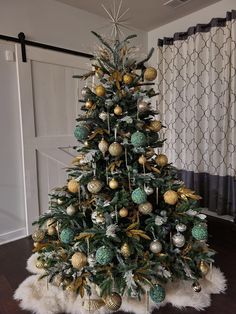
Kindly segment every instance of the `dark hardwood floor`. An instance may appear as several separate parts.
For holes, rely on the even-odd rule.
[[[221,220],[213,217],[208,217],[209,224],[210,244],[218,253],[216,257],[216,263],[226,275],[228,282],[228,289],[226,294],[214,295],[212,297],[212,305],[203,312],[209,314],[236,314],[236,225],[233,223]],[[29,312],[20,310],[17,303],[12,298],[14,291],[23,280],[29,275],[25,269],[26,260],[31,254],[32,246],[32,242],[30,238],[27,238],[0,246],[0,314],[6,314],[31,313]],[[185,314],[197,314],[199,312],[190,308],[180,311],[168,305],[153,313],[156,314],[176,314],[180,313]],[[118,314],[122,314],[122,312],[115,312]]]

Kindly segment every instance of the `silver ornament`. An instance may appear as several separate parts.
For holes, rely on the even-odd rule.
[[[160,213],[161,216],[165,217],[167,214],[168,213],[164,210],[163,209]]]
[[[151,252],[156,253],[156,254],[161,252],[162,250],[162,245],[160,241],[156,240],[155,240],[151,242],[150,247]]]
[[[90,267],[94,267],[96,263],[95,255],[92,254],[88,256],[87,261]]]
[[[57,200],[57,204],[60,205],[62,205],[63,204],[63,200],[59,198]]]
[[[178,232],[182,232],[186,231],[187,227],[185,224],[180,223],[176,225],[176,229]]]
[[[137,108],[139,112],[144,112],[148,110],[149,108],[149,103],[148,103],[144,101],[140,101],[137,105]]]
[[[91,91],[90,88],[89,89],[86,85],[85,87],[83,87],[81,91],[81,95],[84,97],[88,95],[87,94]]]
[[[146,186],[145,185],[144,190],[147,195],[151,195],[154,191],[154,189],[152,187]]]
[[[99,117],[102,121],[106,121],[106,120],[108,116],[109,115],[105,112],[101,112],[99,115]]]
[[[66,210],[67,214],[70,216],[74,215],[76,213],[76,209],[73,205],[69,205]]]
[[[193,283],[192,286],[192,287],[194,291],[195,292],[199,293],[201,291],[201,287],[198,281],[197,281]]]
[[[94,194],[97,194],[102,188],[102,182],[98,180],[95,178],[91,180],[87,185],[87,187],[88,191]]]
[[[174,245],[179,248],[183,247],[185,244],[185,238],[182,234],[178,233],[177,233],[172,237],[173,243]]]
[[[98,224],[104,224],[105,222],[105,218],[103,214],[104,213],[102,213],[95,211],[94,211],[91,216],[91,219],[93,223]]]
[[[111,218],[115,218],[117,214],[114,210],[113,212],[110,213]]]
[[[162,217],[157,215],[155,219],[155,224],[158,226],[160,226],[164,224],[165,222],[165,218]]]

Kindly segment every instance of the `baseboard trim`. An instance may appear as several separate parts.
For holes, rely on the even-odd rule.
[[[0,235],[0,245],[7,243],[23,238],[27,236],[27,233],[26,228],[21,228],[7,233],[1,234]]]

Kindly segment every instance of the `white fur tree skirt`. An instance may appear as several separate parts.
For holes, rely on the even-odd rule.
[[[98,313],[103,314],[110,312],[104,307],[94,312],[85,310],[82,305],[82,301],[81,297],[70,292],[65,291],[51,284],[47,284],[47,280],[46,278],[39,280],[40,275],[43,271],[35,267],[37,257],[37,253],[31,256],[27,263],[27,270],[35,275],[30,276],[22,282],[16,291],[13,297],[17,300],[20,300],[20,305],[22,309],[29,310],[37,314],[52,314],[66,312],[64,313],[77,314]],[[201,292],[197,293],[192,290],[191,283],[190,281],[169,282],[165,287],[166,291],[166,296],[165,301],[158,305],[154,303],[150,300],[149,312],[151,313],[154,309],[164,305],[170,303],[175,307],[182,308],[188,306],[200,310],[210,306],[211,300],[210,295],[222,293],[226,290],[226,280],[223,273],[217,268],[213,267],[204,279],[201,279],[199,282],[202,288]],[[135,299],[127,298],[123,298],[122,305],[120,311],[129,312],[137,314],[141,314],[148,313],[146,307],[146,302],[145,297],[140,302]]]

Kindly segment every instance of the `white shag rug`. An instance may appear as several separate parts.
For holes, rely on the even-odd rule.
[[[39,280],[40,275],[44,272],[36,267],[37,253],[34,253],[29,259],[27,263],[27,270],[33,274],[23,281],[15,292],[14,297],[15,299],[20,301],[20,305],[22,309],[28,310],[36,314],[54,314],[63,312],[71,314],[94,314],[92,313],[101,314],[109,313],[111,312],[104,307],[94,312],[85,310],[82,305],[83,299],[74,293],[65,291],[51,284],[48,284],[46,278]],[[149,312],[147,309],[145,297],[140,301],[130,298],[124,298],[120,310],[125,312],[129,312],[137,314],[151,313],[155,309],[170,303],[175,307],[180,308],[189,306],[198,310],[202,310],[211,304],[210,294],[217,294],[225,292],[226,288],[226,280],[224,275],[217,267],[212,267],[212,270],[208,273],[204,279],[198,280],[202,288],[201,293],[197,293],[192,290],[191,281],[184,281],[170,282],[165,286],[166,292],[166,296],[165,301],[158,305],[149,300]]]

